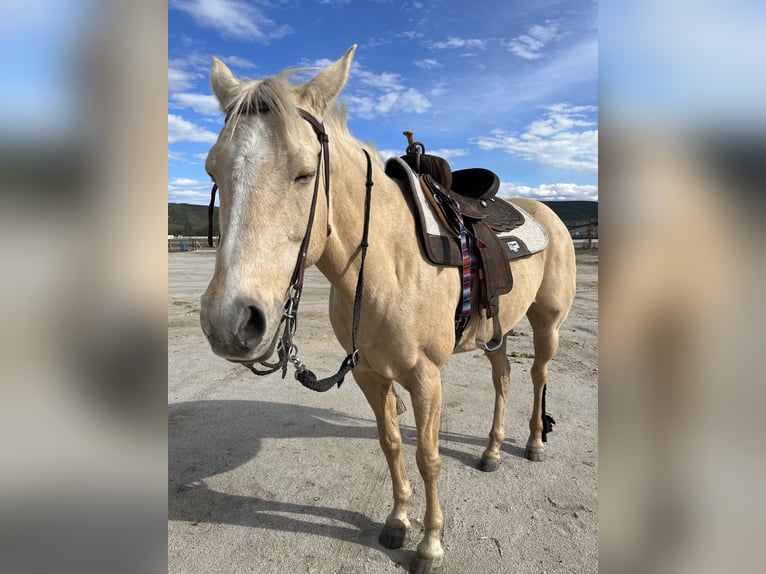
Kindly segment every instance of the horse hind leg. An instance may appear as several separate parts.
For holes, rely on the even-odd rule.
[[[546,456],[543,440],[543,395],[547,379],[549,362],[557,350],[559,336],[558,329],[567,314],[550,309],[544,310],[534,303],[528,311],[527,315],[533,328],[534,360],[531,369],[531,376],[534,390],[533,409],[529,424],[530,433],[525,450],[525,457],[531,461],[543,461]]]
[[[507,357],[506,351],[507,335],[505,335],[499,348],[485,353],[491,362],[493,383],[495,390],[495,400],[493,421],[489,436],[489,443],[482,455],[478,465],[478,469],[485,472],[497,471],[500,464],[500,449],[505,438],[505,408],[510,379],[510,363]]]
[[[397,405],[398,399],[392,381],[371,373],[355,373],[355,378],[372,408],[375,415],[381,448],[385,454],[392,480],[394,505],[386,520],[384,527],[379,537],[379,542],[386,548],[395,549],[403,546],[410,524],[407,516],[407,512],[412,494],[412,489],[405,468],[402,455],[402,443],[397,418]]]

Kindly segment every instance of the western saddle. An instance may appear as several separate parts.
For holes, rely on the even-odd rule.
[[[456,312],[456,345],[469,319],[471,311],[471,286],[470,249],[475,249],[479,255],[478,268],[479,292],[478,309],[484,309],[486,320],[493,319],[492,338],[485,342],[485,349],[492,351],[501,345],[504,333],[499,321],[499,297],[512,289],[513,281],[506,249],[496,235],[515,229],[524,223],[524,217],[512,204],[495,197],[499,189],[499,180],[496,174],[485,168],[472,168],[452,171],[447,161],[437,156],[425,154],[425,146],[420,142],[415,142],[411,132],[403,132],[408,140],[406,154],[400,158],[418,174],[421,188],[443,225],[457,237],[460,243],[462,254],[463,299]]]

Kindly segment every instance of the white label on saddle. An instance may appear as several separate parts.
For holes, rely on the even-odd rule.
[[[510,250],[515,253],[519,251],[520,247],[517,241],[513,240],[515,241],[511,241],[507,242],[507,245]]]

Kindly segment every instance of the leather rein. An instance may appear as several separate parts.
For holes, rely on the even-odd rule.
[[[367,165],[365,203],[363,233],[360,245],[361,253],[360,268],[356,287],[353,310],[352,337],[352,351],[342,362],[337,373],[329,377],[319,380],[315,374],[306,367],[298,357],[298,349],[292,340],[297,330],[297,313],[304,284],[307,255],[314,223],[320,183],[319,172],[323,168],[325,192],[327,203],[327,236],[332,232],[329,222],[330,199],[329,138],[323,124],[307,111],[299,108],[298,114],[311,125],[320,143],[314,189],[307,226],[292,276],[284,311],[275,338],[280,337],[277,346],[277,362],[244,362],[243,365],[256,375],[267,375],[281,370],[283,380],[286,375],[289,363],[296,368],[295,377],[303,386],[318,392],[324,392],[336,385],[340,387],[346,374],[359,363],[359,351],[356,345],[356,339],[361,311],[365,259],[367,251],[370,215],[372,180],[372,165],[368,152],[364,149]],[[213,220],[215,197],[218,186],[214,183],[212,188],[208,214],[208,245],[213,248]],[[278,336],[282,327],[282,336]]]

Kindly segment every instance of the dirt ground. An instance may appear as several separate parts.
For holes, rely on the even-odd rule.
[[[213,252],[169,253],[168,350],[169,405],[168,424],[168,572],[181,574],[253,572],[263,574],[387,573],[405,572],[420,538],[425,507],[422,484],[415,461],[415,427],[411,409],[400,418],[406,464],[414,491],[409,517],[414,527],[401,550],[388,550],[379,545],[377,538],[392,503],[391,480],[379,445],[372,411],[350,376],[340,389],[318,394],[304,388],[289,375],[256,378],[244,368],[214,356],[199,327],[199,299],[213,273]],[[502,464],[496,473],[483,473],[475,468],[489,437],[494,400],[489,363],[479,351],[453,356],[444,369],[440,451],[443,459],[438,491],[444,514],[445,573],[590,573],[598,571],[598,456],[597,445],[598,371],[598,254],[578,253],[578,292],[572,311],[561,329],[560,348],[550,366],[547,407],[557,423],[548,438],[546,462],[532,463],[523,458],[531,406],[532,331],[526,320],[516,326],[508,350],[512,366]],[[302,361],[323,377],[335,371],[345,355],[333,336],[327,315],[329,286],[316,269],[310,269],[301,305],[297,340]]]

